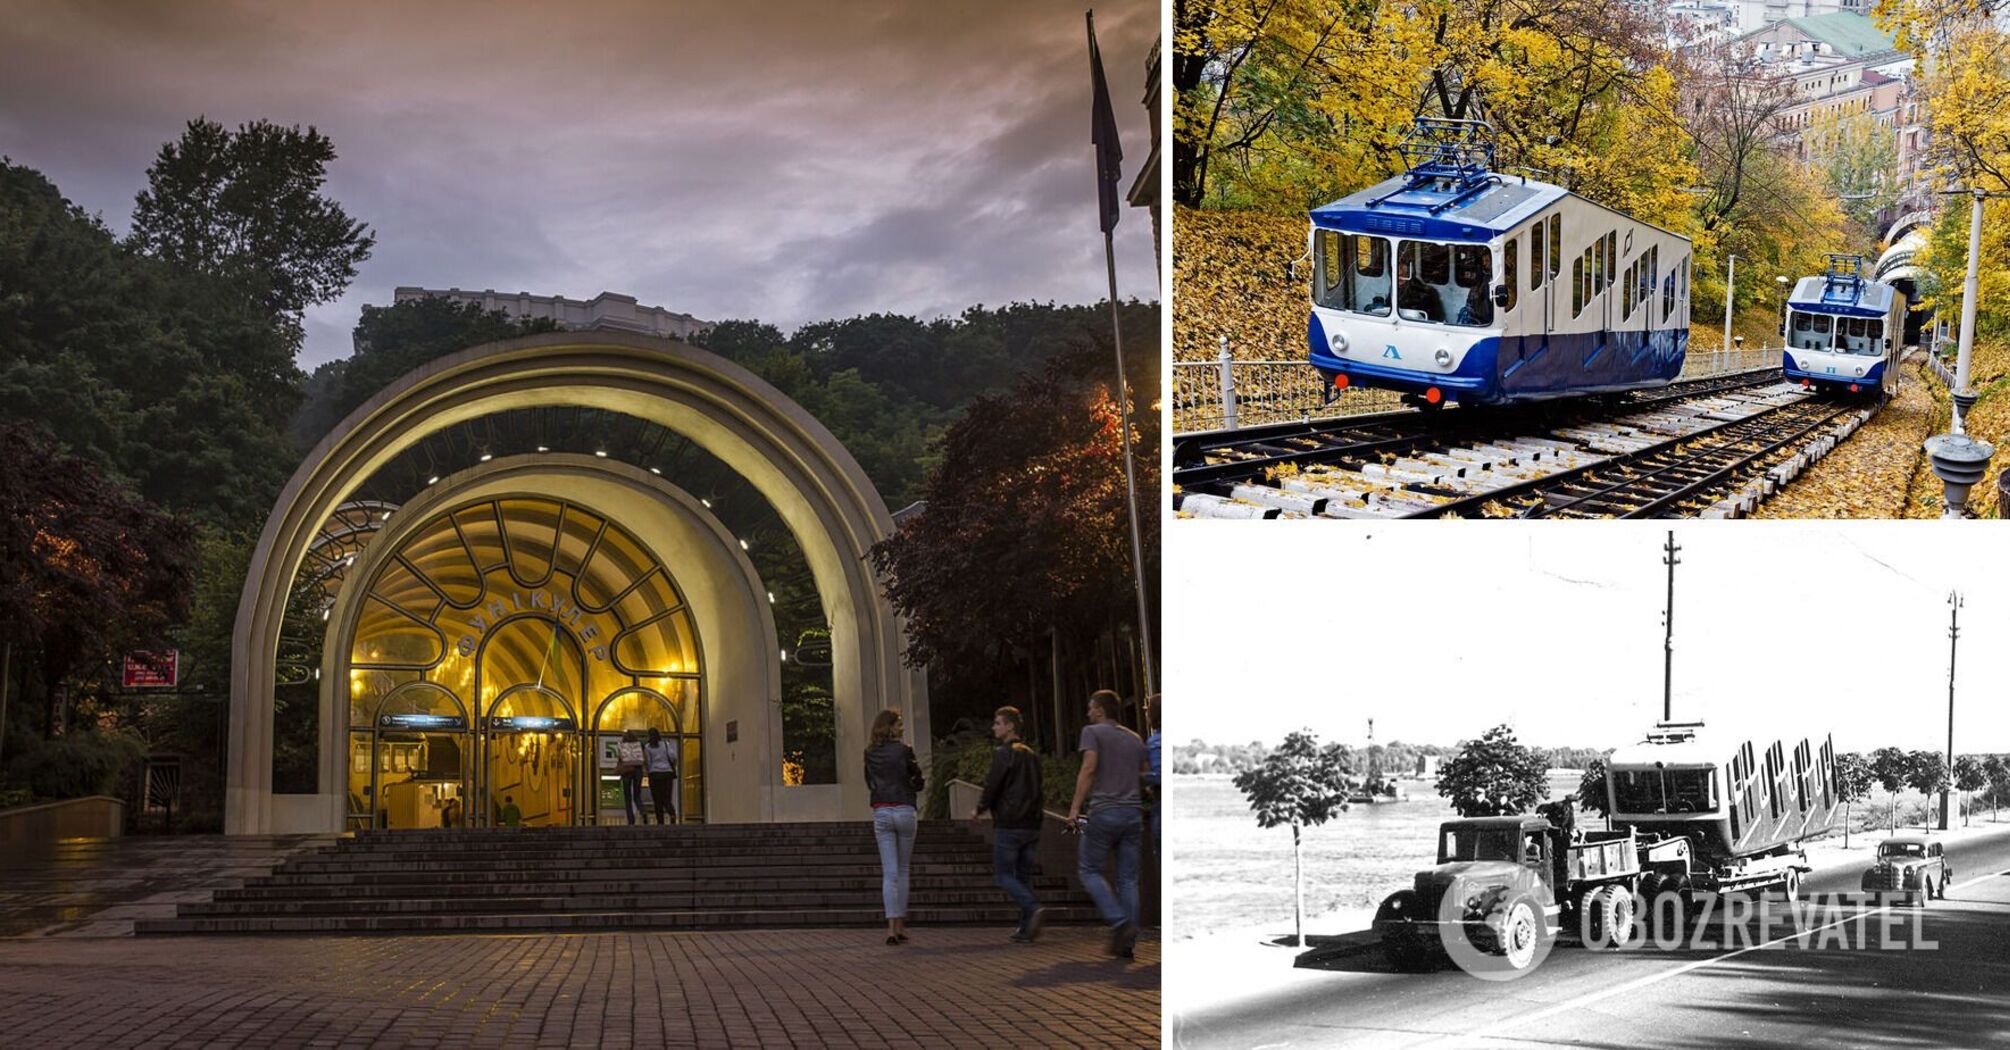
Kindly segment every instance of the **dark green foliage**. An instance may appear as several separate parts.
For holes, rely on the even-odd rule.
[[[1548,795],[1545,756],[1517,742],[1511,727],[1501,725],[1487,731],[1481,739],[1465,742],[1459,754],[1444,764],[1437,781],[1437,790],[1463,818],[1523,814]]]
[[[499,311],[485,312],[475,303],[457,303],[441,297],[426,297],[383,307],[365,305],[354,333],[354,355],[319,366],[307,382],[309,400],[292,426],[302,448],[311,446],[351,412],[402,376],[433,360],[487,343],[558,329],[554,321],[542,317],[515,321]]]
[[[336,156],[332,142],[314,128],[282,127],[260,119],[229,132],[218,123],[201,118],[191,121],[179,141],[165,144],[147,173],[149,185],[136,199],[131,241],[146,253],[188,270],[224,279],[273,314],[297,320],[306,307],[337,298],[354,277],[356,265],[369,257],[374,241],[364,224],[350,219],[339,204],[321,193],[328,165]]]
[[[997,744],[988,733],[966,723],[957,733],[936,742],[932,751],[923,804],[923,816],[932,819],[952,818],[965,820],[970,814],[949,812],[949,783],[954,778],[981,786],[987,777]],[[1045,809],[1061,813],[1072,796],[1082,762],[1078,752],[1059,758],[1042,756],[1041,767]],[[1039,751],[1038,742],[1028,740],[1028,745]]]
[[[147,748],[135,734],[113,731],[82,731],[65,734],[13,759],[8,766],[8,782],[25,789],[37,800],[57,800],[99,795],[123,795],[124,781],[136,775]]]
[[[803,784],[829,784],[837,782],[835,763],[836,715],[834,698],[828,688],[819,683],[799,680],[804,676],[792,676],[785,665],[783,695],[781,702],[784,761],[801,767]]]
[[[296,336],[221,279],[178,268],[119,246],[102,224],[66,201],[52,184],[32,170],[0,162],[0,418],[40,425],[67,450],[97,465],[153,501],[212,523],[244,525],[262,517],[295,459],[283,429],[297,402]]]

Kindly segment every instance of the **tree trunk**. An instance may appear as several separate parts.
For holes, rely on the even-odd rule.
[[[1294,880],[1295,892],[1294,925],[1294,945],[1304,947],[1303,929],[1304,895],[1301,849],[1301,828],[1295,822],[1292,826],[1293,838]]]
[[[1845,819],[1844,840],[1843,847],[1845,850],[1849,849],[1850,821],[1850,805],[1846,801],[1845,808]]]

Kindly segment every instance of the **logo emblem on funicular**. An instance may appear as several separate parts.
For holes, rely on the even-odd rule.
[[[1392,344],[1387,344],[1383,356],[1387,358],[1400,360],[1400,354],[1396,346]]]

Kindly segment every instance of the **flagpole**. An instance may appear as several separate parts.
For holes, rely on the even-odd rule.
[[[1144,688],[1140,699],[1157,694],[1152,647],[1152,620],[1147,599],[1131,435],[1131,397],[1122,349],[1113,242],[1114,215],[1101,224],[1104,236],[1110,312],[1116,368],[1128,520],[1136,602],[1138,607],[1140,651],[1143,663]],[[1092,9],[1085,14],[1092,69],[1092,81],[1098,89],[1100,106],[1107,108],[1099,50],[1096,43]],[[1099,211],[1104,191],[1103,180],[1116,175],[1103,172],[1102,153],[1099,146],[1098,160]]]

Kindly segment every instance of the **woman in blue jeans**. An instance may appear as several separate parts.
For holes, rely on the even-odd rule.
[[[899,710],[886,709],[875,718],[865,756],[865,770],[874,816],[874,832],[881,861],[883,902],[888,925],[886,943],[891,946],[907,942],[905,926],[909,880],[909,862],[916,832],[916,800],[924,780],[913,750],[902,741],[904,723]]]

